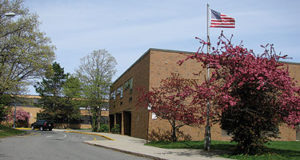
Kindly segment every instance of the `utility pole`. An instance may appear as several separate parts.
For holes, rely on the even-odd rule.
[[[13,128],[16,128],[16,100],[14,100],[14,119]]]

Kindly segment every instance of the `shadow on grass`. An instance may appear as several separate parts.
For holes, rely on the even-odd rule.
[[[202,141],[180,141],[176,142],[160,141],[153,141],[146,144],[147,145],[163,148],[168,148],[177,149],[181,148],[190,149],[204,149],[204,142]],[[223,150],[234,149],[236,144],[236,143],[229,142],[225,141],[212,141],[211,145],[211,149]]]
[[[238,154],[234,154],[235,148],[235,144],[223,144],[219,145],[214,145],[215,149],[219,149],[223,151],[227,151],[228,152],[221,153],[220,156],[228,158],[238,159],[249,160],[266,160],[264,159],[271,160],[299,160],[300,158],[300,146],[297,148],[292,149],[287,147],[288,148],[284,149],[283,150],[284,146],[280,146],[282,148],[275,148],[279,146],[275,146],[267,146],[264,153],[263,154],[255,155],[248,155]]]
[[[266,150],[264,154],[258,155],[245,155],[239,154],[241,155],[234,154],[236,143],[232,142],[222,141],[212,141],[211,148],[211,152],[207,152],[202,149],[204,149],[204,145],[203,141],[191,141],[169,142],[165,142],[159,141],[157,142],[151,142],[147,144],[146,145],[170,149],[199,149],[198,154],[208,157],[215,156],[219,156],[223,157],[236,159],[255,160],[260,160],[269,159],[280,160],[284,159],[289,160],[293,160],[300,159],[300,142],[270,142],[270,144],[266,145]],[[181,153],[185,155],[190,153]]]
[[[176,152],[176,154],[181,155],[190,156],[197,155],[201,155],[207,157],[213,157],[218,156],[224,154],[230,154],[231,152],[231,150],[233,150],[235,146],[235,144],[227,144],[231,142],[212,142],[210,152],[204,151],[204,142],[202,141],[182,141],[174,142],[158,141],[155,141],[148,143],[145,145],[168,149],[187,149],[191,151],[187,152]],[[171,153],[172,153],[172,151],[168,152]]]
[[[277,155],[283,157],[287,159],[300,159],[300,151],[293,150],[277,149],[271,148],[267,148],[266,151],[267,153]],[[299,148],[297,149],[300,149],[300,145]]]

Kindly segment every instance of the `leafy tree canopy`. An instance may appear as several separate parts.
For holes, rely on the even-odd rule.
[[[38,16],[30,13],[28,9],[23,6],[23,0],[15,0],[11,1],[5,0],[1,0],[0,3],[0,69],[0,94],[2,95],[6,93],[15,93],[21,91],[25,86],[29,84],[29,80],[42,76],[46,69],[50,67],[52,62],[54,58],[54,47],[50,43],[50,39],[46,37],[44,33],[40,32],[38,28],[39,26]],[[15,13],[15,17],[10,17],[4,15],[10,12]]]
[[[39,30],[39,23],[37,15],[30,13],[28,9],[24,7],[22,0],[0,0],[0,122],[7,113],[4,106],[10,105],[12,98],[7,95],[19,94],[27,89],[26,88],[31,82],[29,81],[36,78],[40,78],[51,64],[54,59],[54,46],[50,44],[50,39],[46,37],[44,33]],[[13,17],[5,15],[12,12],[16,15]]]
[[[82,83],[83,97],[87,100],[86,106],[90,107],[92,114],[92,125],[93,131],[99,131],[100,129],[101,110],[107,108],[107,102],[104,100],[108,100],[111,82],[112,78],[116,71],[115,67],[117,63],[114,57],[110,53],[103,49],[101,50],[96,50],[81,59],[81,64],[76,72],[76,76],[80,79],[81,85]]]
[[[196,84],[197,80],[183,78],[178,74],[172,72],[171,76],[165,79],[161,80],[160,86],[156,88],[152,88],[152,90],[147,92],[143,90],[142,91],[139,97],[139,101],[138,105],[142,104],[142,105],[146,107],[150,107],[151,111],[156,114],[156,116],[162,119],[168,120],[172,128],[172,132],[171,139],[173,142],[177,141],[177,133],[182,126],[186,125],[199,124],[204,123],[204,118],[200,117],[198,104],[190,102],[189,100],[192,96],[182,95],[186,90],[188,88]]]
[[[206,104],[208,100],[212,103],[212,111],[210,115],[216,122],[221,122],[221,128],[225,130],[234,137],[232,140],[238,142],[238,146],[237,151],[248,154],[255,154],[263,151],[263,144],[272,138],[276,138],[278,134],[278,125],[283,122],[293,126],[299,124],[300,120],[300,90],[293,79],[289,75],[288,66],[278,60],[287,57],[277,55],[272,45],[261,46],[266,50],[263,54],[259,55],[241,45],[235,46],[222,33],[219,39],[218,47],[212,47],[212,53],[208,54],[202,51],[203,47],[212,45],[200,39],[202,45],[196,54],[190,56],[186,59],[178,62],[180,64],[187,60],[195,60],[202,64],[203,69],[208,66],[212,69],[211,78],[202,84],[196,86],[197,89],[192,92],[196,93],[193,102],[200,105],[203,112],[202,115],[206,116]],[[184,95],[192,89],[182,93]]]

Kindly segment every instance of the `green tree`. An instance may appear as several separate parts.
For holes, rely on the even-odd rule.
[[[80,80],[76,77],[71,75],[70,77],[69,75],[66,81],[63,86],[63,94],[66,96],[64,97],[76,98],[80,98],[82,93],[81,92],[81,84]]]
[[[50,39],[46,37],[44,33],[40,32],[38,28],[39,26],[38,16],[29,12],[29,10],[23,6],[23,0],[0,0],[0,98],[0,115],[5,115],[5,106],[11,104],[7,101],[13,98],[5,98],[6,95],[17,94],[25,90],[30,80],[40,77],[51,64],[54,58],[54,46],[50,45]],[[5,16],[5,14],[11,12],[15,13],[15,18]]]
[[[2,95],[0,97],[0,122],[4,121],[5,120],[7,115],[9,112],[9,108],[5,106],[11,105],[10,104],[11,100],[12,97],[10,95],[6,94]]]
[[[0,94],[1,96],[6,93],[13,93],[18,92],[22,89],[29,84],[29,80],[31,80],[41,76],[51,65],[51,64],[54,59],[54,46],[50,45],[50,39],[46,37],[44,33],[40,32],[38,28],[39,26],[38,16],[30,13],[28,9],[24,8],[22,0],[15,0],[11,1],[5,0],[1,0],[0,3],[0,73]],[[9,12],[14,12],[16,16],[13,18],[4,15]]]
[[[39,101],[39,105],[45,110],[40,113],[46,117],[43,118],[48,118],[56,121],[62,123],[69,123],[76,119],[78,119],[80,115],[79,110],[79,102],[75,99],[79,97],[78,93],[80,89],[80,85],[79,80],[71,76],[69,79],[69,74],[64,74],[64,69],[56,62],[52,64],[52,69],[47,72],[45,78],[42,79],[42,82],[38,82],[35,86],[37,93],[39,93],[41,97]]]
[[[79,79],[77,77],[73,76],[68,76],[67,80],[66,81],[63,85],[63,93],[64,97],[63,100],[63,104],[65,112],[64,114],[67,116],[68,123],[77,122],[80,118],[80,112],[79,107],[83,105],[81,95],[81,83]]]
[[[116,73],[115,67],[117,63],[114,57],[105,50],[96,50],[87,56],[81,59],[81,64],[76,72],[77,78],[78,76],[82,84],[83,94],[84,97],[87,101],[87,105],[90,109],[92,114],[92,125],[93,131],[99,131],[100,129],[101,111],[107,107],[107,102],[104,101],[108,99],[109,93],[109,88],[111,83],[112,77]]]

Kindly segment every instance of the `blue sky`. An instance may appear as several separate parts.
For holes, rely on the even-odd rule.
[[[300,23],[299,19],[300,13],[299,7],[300,1],[292,0],[245,0],[241,1],[233,0],[212,1],[198,0],[84,0],[25,0],[25,6],[33,13],[37,14],[41,23],[40,30],[46,33],[46,36],[52,40],[52,44],[56,46],[56,61],[64,67],[66,72],[73,73],[77,69],[80,64],[80,59],[95,50],[101,49],[105,49],[115,57],[117,61],[117,71],[114,80],[118,77],[145,52],[150,48],[155,48],[188,51],[196,51],[199,45],[198,41],[193,38],[197,36],[202,38],[206,38],[206,4],[209,3],[211,8],[215,10],[228,15],[236,19],[236,29],[224,29],[225,34],[229,36],[234,34],[234,41],[238,43],[242,40],[245,47],[252,49],[257,53],[261,53],[264,50],[260,48],[260,44],[273,43],[277,52],[290,55],[293,59],[287,61],[300,62],[300,44],[299,40],[300,34]],[[222,29],[211,29],[211,38],[214,43]],[[31,94],[36,94],[34,93],[31,88]]]

